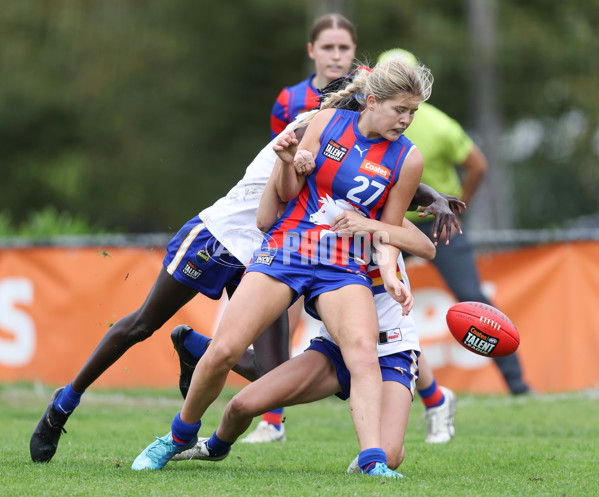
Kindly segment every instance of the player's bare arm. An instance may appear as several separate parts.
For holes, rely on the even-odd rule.
[[[364,217],[357,212],[348,210],[338,215],[331,226],[331,231],[342,233],[348,233],[352,234],[361,233],[367,233],[374,234],[378,232],[384,232],[388,234],[388,242],[401,250],[406,250],[412,254],[429,260],[433,259],[436,253],[435,247],[428,237],[417,228],[408,220],[404,218],[402,226],[397,226]]]
[[[316,155],[320,147],[320,136],[322,132],[334,113],[334,109],[326,109],[315,114],[307,127],[303,137],[299,144],[295,143],[297,140],[294,133],[292,140],[287,133],[282,133],[273,148],[281,161],[281,167],[276,184],[277,193],[282,202],[288,202],[298,196],[305,183],[305,174],[298,174],[294,162],[296,157],[299,153],[304,163],[309,157],[306,152],[312,154],[312,160]],[[293,147],[297,147],[296,151]]]

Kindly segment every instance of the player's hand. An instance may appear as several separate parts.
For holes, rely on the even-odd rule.
[[[303,176],[307,176],[312,173],[315,167],[314,157],[312,153],[306,150],[298,150],[295,155],[294,160],[294,167],[297,174]]]
[[[432,232],[433,241],[436,247],[439,240],[444,241],[447,246],[452,236],[452,226],[460,234],[462,234],[461,226],[461,222],[458,216],[466,208],[466,204],[455,196],[439,193],[435,200],[420,213],[418,217],[425,217],[429,215],[435,216],[433,223]]]
[[[353,210],[347,210],[336,216],[333,221],[330,227],[330,230],[337,233],[346,233],[355,234],[359,232],[370,232],[369,225],[370,220],[358,212]]]
[[[280,134],[273,146],[274,151],[284,164],[292,164],[297,151],[298,141],[296,136],[293,130],[289,130]]]
[[[402,315],[407,315],[411,310],[413,306],[413,296],[405,284],[395,277],[394,280],[384,282],[384,286],[386,290],[392,298],[402,305]]]

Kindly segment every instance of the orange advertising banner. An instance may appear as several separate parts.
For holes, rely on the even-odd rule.
[[[53,384],[64,384],[71,381],[112,323],[137,309],[143,302],[161,268],[164,249],[120,248],[46,248],[6,249],[0,250],[0,381],[30,380]],[[198,295],[149,339],[134,346],[98,379],[96,385],[113,386],[174,386],[178,384],[178,360],[170,339],[170,329],[179,324],[188,323],[200,331],[211,333],[219,311],[219,303]]]
[[[65,384],[71,381],[111,324],[139,307],[150,289],[161,266],[164,250],[141,248],[91,248],[35,247],[0,249],[0,382],[37,381],[50,384]],[[519,355],[526,380],[539,392],[557,392],[599,387],[599,371],[595,359],[599,354],[599,315],[594,310],[599,294],[599,241],[553,244],[479,256],[477,260],[483,288],[495,305],[508,315],[517,327],[521,337]],[[418,261],[409,265],[408,270],[415,299],[414,311],[423,350],[436,373],[438,382],[458,391],[490,393],[507,391],[502,379],[492,360],[474,354],[461,347],[450,334],[445,323],[445,313],[455,300],[431,264]],[[226,297],[216,302],[199,294],[149,339],[133,347],[97,380],[96,385],[116,387],[147,386],[176,387],[178,379],[178,361],[170,340],[170,329],[184,322],[205,334],[211,335],[226,304]],[[319,323],[304,315],[294,342],[294,353],[300,352],[316,332]],[[232,373],[230,381],[240,384],[244,381]]]

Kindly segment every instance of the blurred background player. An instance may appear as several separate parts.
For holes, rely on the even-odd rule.
[[[457,122],[429,103],[423,102],[420,106],[412,123],[404,134],[416,145],[423,155],[425,165],[421,181],[439,191],[456,196],[467,203],[471,201],[488,167],[487,161],[483,153]],[[439,244],[433,263],[458,301],[476,301],[493,305],[482,291],[472,249],[465,231],[462,226],[462,235],[452,239],[451,244]],[[530,393],[530,388],[523,380],[521,366],[517,355],[513,354],[505,357],[493,358],[501,373],[510,392],[515,395]],[[380,55],[379,62],[384,62],[394,59],[399,59],[411,64],[417,64],[417,58],[410,52],[400,49],[392,49]],[[412,212],[406,216],[430,237],[432,227],[430,218],[420,218]],[[457,168],[464,170],[461,180]]]
[[[356,38],[355,29],[352,23],[340,14],[332,13],[321,17],[315,20],[311,28],[307,45],[308,57],[314,61],[315,72],[306,79],[292,86],[286,87],[279,93],[271,112],[271,139],[281,133],[299,114],[317,107],[320,95],[319,90],[335,79],[347,75],[354,59],[356,48]]]

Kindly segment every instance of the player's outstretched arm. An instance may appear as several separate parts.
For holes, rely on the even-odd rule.
[[[330,228],[333,232],[354,234],[361,233],[369,233],[375,236],[382,236],[381,240],[403,250],[407,251],[414,255],[430,260],[434,259],[436,252],[435,246],[425,234],[424,234],[409,221],[404,218],[402,226],[393,225],[365,217],[361,215],[357,212],[348,210],[338,215],[334,220]]]
[[[452,229],[456,229],[458,233],[462,234],[460,222],[458,216],[466,207],[466,203],[452,195],[448,195],[444,193],[438,192],[430,186],[421,183],[418,188],[410,206],[410,210],[417,210],[420,212],[419,217],[425,217],[431,215],[435,216],[432,233],[434,244],[437,245],[438,241],[445,239],[445,245],[450,243]]]
[[[297,143],[297,138],[294,132],[290,130],[281,134],[273,148],[281,160],[281,167],[276,184],[278,196],[283,202],[287,202],[297,197],[305,183],[305,176],[311,172],[310,168],[314,166],[314,158],[317,154],[320,147],[320,136],[334,113],[335,109],[326,109],[315,113],[305,129],[301,142]],[[287,135],[292,134],[292,139]]]

